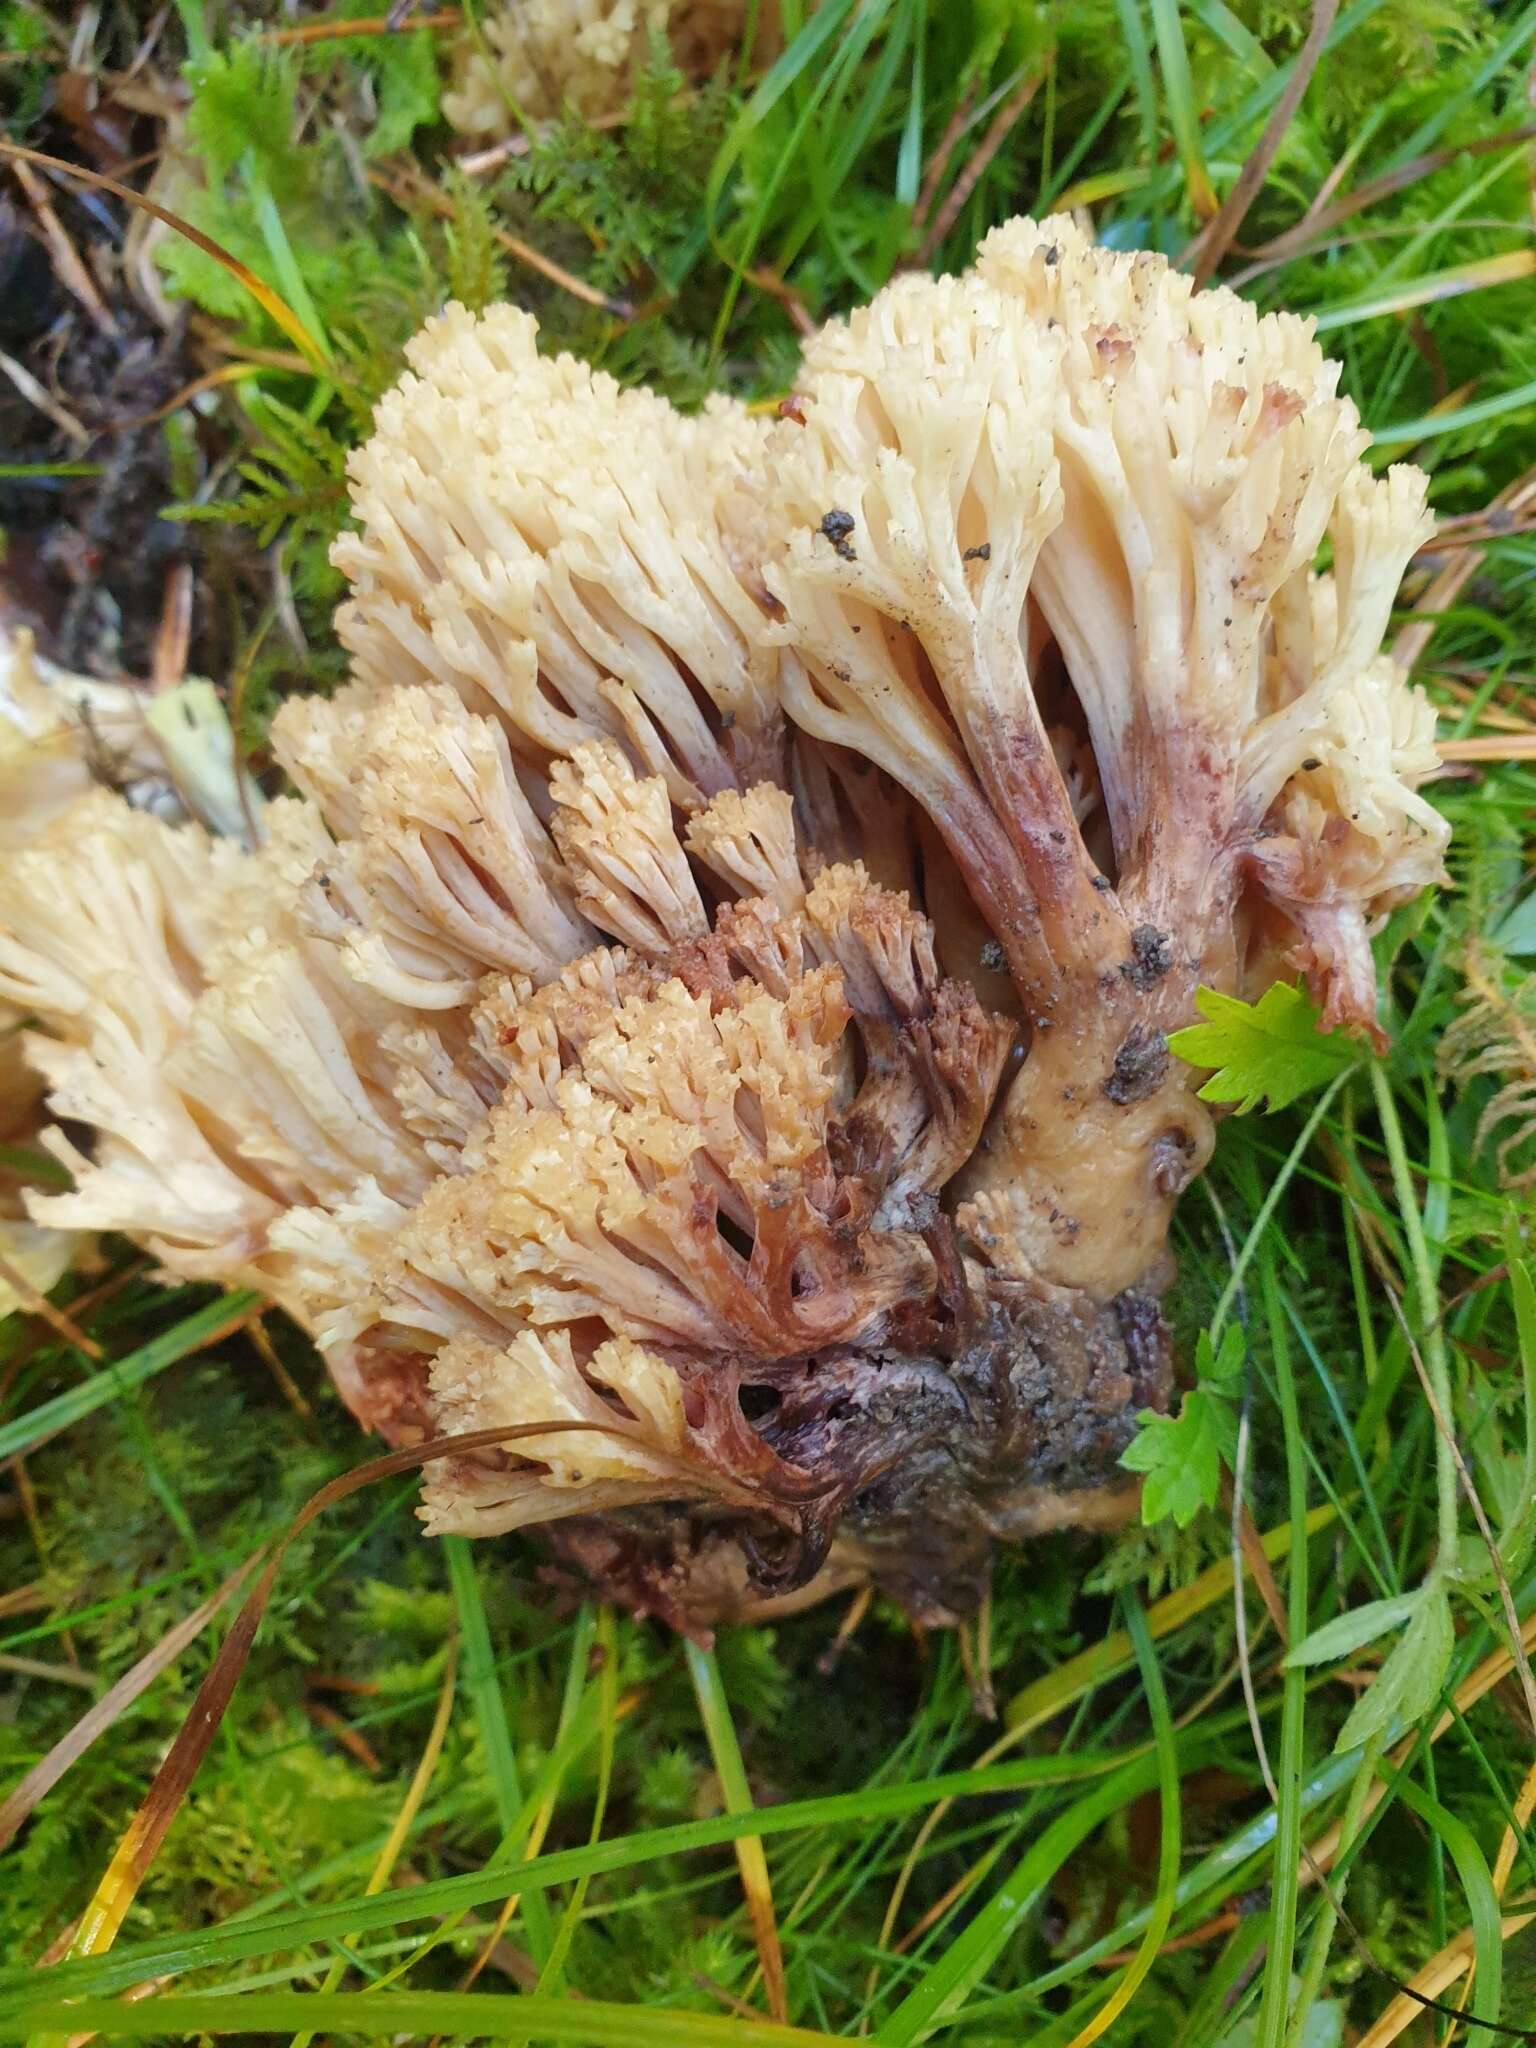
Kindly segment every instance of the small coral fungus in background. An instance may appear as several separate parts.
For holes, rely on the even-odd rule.
[[[766,5],[754,10],[746,0],[512,0],[460,35],[453,57],[453,81],[442,102],[445,115],[461,133],[486,139],[511,136],[521,120],[555,116],[570,108],[591,119],[622,110],[636,80],[660,46],[688,77],[705,77],[736,52],[749,19],[757,17],[756,54],[762,59],[773,39],[762,17],[777,11]]]
[[[338,544],[352,685],[284,707],[274,745],[299,794],[266,805],[254,854],[93,794],[4,878],[0,994],[44,1023],[28,1044],[56,1115],[96,1133],[88,1152],[54,1131],[76,1191],[34,1203],[39,1222],[129,1231],[175,1273],[260,1285],[315,1331],[348,1404],[391,1441],[541,1422],[549,1432],[428,1470],[426,1526],[481,1535],[542,1522],[565,1570],[689,1627],[870,1576],[928,1619],[975,1601],[994,1542],[1122,1517],[1132,1497],[1118,1463],[1142,1407],[1168,1400],[1168,1220],[1213,1142],[1197,1074],[1168,1053],[1201,984],[1251,998],[1301,970],[1335,1026],[1375,1030],[1372,920],[1439,874],[1446,830],[1414,788],[1435,769],[1432,709],[1378,651],[1403,568],[1429,530],[1420,475],[1364,465],[1365,434],[1304,323],[1192,285],[1154,256],[1102,252],[1060,219],[998,230],[964,277],[902,280],[809,343],[799,384],[772,422],[717,400],[697,419],[536,347],[533,322],[511,308],[432,321],[351,469],[358,528]]]

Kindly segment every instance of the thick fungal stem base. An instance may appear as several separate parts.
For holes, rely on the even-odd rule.
[[[1110,1299],[1163,1269],[1169,1223],[1179,1195],[1206,1165],[1214,1139],[1213,1118],[1194,1092],[1199,1077],[1169,1054],[1163,1017],[1173,1004],[1106,1000],[1091,1021],[1037,1033],[1027,1058],[956,1186],[958,1221],[979,1252],[997,1270]]]

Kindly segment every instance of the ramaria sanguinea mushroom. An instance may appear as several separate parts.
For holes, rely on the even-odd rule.
[[[1003,227],[964,277],[902,280],[810,342],[798,387],[771,424],[717,399],[698,420],[536,347],[533,322],[507,307],[430,322],[351,471],[357,527],[337,544],[353,684],[281,710],[273,747],[301,795],[270,802],[253,855],[90,798],[61,850],[24,853],[3,882],[0,992],[41,1021],[29,1044],[58,1115],[96,1131],[89,1152],[55,1133],[76,1191],[34,1203],[39,1219],[128,1230],[176,1273],[259,1284],[314,1330],[349,1405],[393,1441],[546,1422],[548,1433],[433,1464],[422,1509],[429,1530],[487,1534],[540,1522],[561,1570],[689,1628],[872,1577],[929,1620],[974,1602],[996,1541],[1123,1518],[1135,1496],[1118,1465],[1139,1409],[1170,1398],[1168,1218],[1213,1143],[1197,1074],[1168,1052],[1201,984],[1250,998],[1300,970],[1334,1026],[1377,1031],[1370,934],[1384,911],[1439,875],[1446,827],[1415,789],[1436,768],[1433,709],[1378,650],[1404,567],[1429,530],[1420,475],[1365,466],[1366,435],[1306,327],[1052,221]]]

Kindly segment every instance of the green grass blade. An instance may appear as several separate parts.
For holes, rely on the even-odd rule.
[[[598,1753],[597,1782],[589,1841],[601,1839],[611,1785],[617,1724],[618,1662],[612,1609],[605,1607],[596,1614],[585,1604],[578,1614],[573,1636],[565,1698],[562,1703],[561,1728],[565,1733],[574,1725],[581,1699],[584,1679],[595,1645],[601,1661],[597,1673],[598,1705]],[[551,1950],[535,1989],[543,1996],[559,1992],[567,1959],[583,1915],[590,1879],[577,1880],[556,1930]]]
[[[1437,99],[1432,111],[1393,151],[1383,168],[1389,171],[1410,162],[1433,147],[1457,116],[1499,74],[1518,59],[1536,35],[1536,5],[1520,11],[1509,31],[1460,90]]]
[[[1324,305],[1311,313],[1319,335],[1380,317],[1395,316],[1418,307],[1470,293],[1528,281],[1533,271],[1532,251],[1518,249],[1501,256],[1482,258],[1435,272],[1421,273],[1401,283],[1389,283],[1356,299]]]
[[[1284,92],[1294,66],[1295,58],[1280,66],[1231,111],[1213,120],[1202,134],[1207,158],[1218,158],[1239,145],[1242,137],[1253,135]],[[1356,5],[1341,11],[1325,43],[1324,58],[1382,10],[1388,0],[1356,0]],[[1177,191],[1182,173],[1181,162],[1164,167],[1149,194],[1150,203],[1163,203]]]
[[[377,2039],[387,2035],[424,2040],[441,2035],[498,2040],[526,2038],[593,2048],[823,2048],[832,2037],[820,2032],[715,2014],[649,2009],[613,2003],[474,1993],[392,1991],[380,1993],[263,1992],[155,1998],[132,2005],[102,2000],[76,2006],[47,2000],[0,2028],[8,2038],[28,2028],[53,2027],[123,2039],[321,2030],[350,2038]]]
[[[910,95],[902,128],[896,168],[895,193],[899,202],[908,207],[914,206],[919,195],[923,163],[923,137],[926,106],[926,63],[929,20],[927,0],[916,0],[915,51],[908,87]]]
[[[1285,1189],[1311,1144],[1348,1075],[1346,1071],[1331,1081],[1311,1110],[1279,1171],[1271,1181],[1255,1214],[1254,1221],[1236,1258],[1210,1321],[1211,1340],[1214,1345],[1239,1294],[1247,1267],[1260,1247],[1267,1243],[1266,1230],[1276,1211]]]
[[[837,1827],[865,1828],[873,1821],[919,1812],[943,1799],[977,1797],[1124,1773],[1124,1753],[1036,1758],[898,1783],[651,1829],[522,1862],[512,1861],[372,1897],[356,1896],[293,1912],[234,1918],[196,1931],[135,1943],[122,1942],[102,1958],[56,1965],[47,1980],[63,1994],[116,1991],[146,1979],[280,1952],[349,1932],[361,1935],[386,1927],[496,1903],[515,1891],[543,1890],[590,1875],[607,1875],[701,1850],[729,1846],[747,1835],[768,1836]],[[15,1967],[0,1971],[0,2020],[31,1994],[38,1980],[32,1970]],[[1146,1755],[1128,1767],[1152,1784],[1156,1775],[1155,1760]]]
[[[1296,1939],[1302,1818],[1301,1793],[1305,1741],[1306,1675],[1302,1667],[1285,1667],[1279,1754],[1276,1778],[1278,1797],[1271,1884],[1268,1940],[1256,2048],[1283,2048],[1289,2031],[1292,1969]],[[1292,1536],[1288,1562],[1287,1619],[1291,1644],[1300,1644],[1308,1629],[1308,1550],[1302,1535],[1306,1514],[1306,1466],[1286,1318],[1275,1268],[1273,1245],[1266,1240],[1259,1259],[1260,1284],[1282,1419]]]
[[[1050,1882],[1066,1860],[1108,1818],[1158,1782],[1160,1761],[1150,1754],[1127,1765],[1078,1800],[1046,1828],[965,1929],[875,2035],[882,2048],[909,2048],[958,2014],[971,1990],[979,1984],[1018,1928],[1041,1901]]]
[[[1426,415],[1372,429],[1373,439],[1378,446],[1387,447],[1415,444],[1484,424],[1513,412],[1536,406],[1536,379],[1509,390],[1443,413]]]
[[[1528,1561],[1536,1528],[1536,1283],[1530,1262],[1521,1255],[1518,1229],[1513,1214],[1507,1222],[1505,1243],[1524,1394],[1525,1437],[1519,1503],[1499,1537],[1500,1562],[1507,1576],[1519,1576]]]
[[[1148,1705],[1157,1760],[1160,1809],[1160,1839],[1156,1886],[1146,1928],[1132,1962],[1104,2004],[1074,2038],[1074,2048],[1088,2048],[1088,2044],[1101,2037],[1127,2008],[1154,1965],[1170,1927],[1176,1901],[1182,1838],[1178,1744],[1159,1663],[1142,1603],[1134,1594],[1124,1593],[1121,1602]]]
[[[0,462],[0,479],[61,478],[79,478],[99,476],[104,473],[104,465],[94,462],[61,460],[48,462]],[[38,1178],[45,1176],[60,1185],[68,1186],[71,1178],[67,1170],[49,1156],[3,1145],[0,1149],[0,1163],[32,1166]]]
[[[1503,1946],[1500,1906],[1487,1862],[1468,1826],[1406,1776],[1406,1771],[1391,1774],[1396,1794],[1429,1828],[1451,1857],[1464,1890],[1474,1937],[1474,1975],[1470,2005],[1471,2020],[1498,2021],[1501,2013]],[[1468,2027],[1468,2048],[1492,2048],[1498,2037],[1474,2025]]]
[[[1134,1658],[1134,1647],[1127,1631],[1114,1631],[1065,1661],[1014,1695],[1003,1711],[1008,1727],[1038,1726],[1109,1679],[1129,1668]],[[1231,1562],[1224,1558],[1198,1574],[1190,1583],[1153,1603],[1146,1618],[1155,1639],[1163,1638],[1218,1602],[1230,1597],[1232,1582]],[[1283,1524],[1262,1537],[1263,1554],[1273,1559],[1285,1552],[1292,1539],[1289,1524]],[[1336,1519],[1333,1507],[1321,1506],[1310,1511],[1304,1524],[1308,1538]]]
[[[1273,61],[1258,38],[1221,0],[1189,0],[1189,9],[1244,68],[1257,78],[1268,77],[1274,70]]]
[[[1215,1847],[1181,1878],[1175,1900],[1175,1914],[1198,1910],[1204,1913],[1231,1894],[1259,1857],[1272,1850],[1279,1818],[1273,1805]],[[1070,1983],[1143,1934],[1151,1918],[1152,1907],[1142,1907],[1116,1924],[1108,1933],[1035,1979],[1029,1989],[1040,1997],[1060,1985]],[[1359,1762],[1358,1751],[1332,1757],[1303,1782],[1297,1803],[1303,1819],[1316,1812],[1350,1783]]]
[[[1151,164],[1156,151],[1158,128],[1157,98],[1150,49],[1139,0],[1116,0],[1116,7],[1137,104],[1140,155],[1143,163]]]
[[[780,274],[786,274],[816,230],[823,232],[852,284],[867,296],[880,284],[850,250],[838,216],[837,199],[884,106],[906,48],[909,32],[906,8],[877,45],[877,31],[885,25],[878,11],[856,24],[824,83],[827,105],[822,109],[819,89],[811,110],[821,110],[824,133],[838,135],[838,145],[828,161],[818,146],[802,151],[799,162],[812,187],[810,199],[777,245],[774,262]],[[841,106],[841,89],[871,47],[881,47],[876,67],[857,106],[848,111]]]
[[[1198,218],[1204,220],[1216,212],[1218,204],[1202,151],[1199,116],[1196,107],[1179,0],[1150,0],[1167,110],[1190,202]]]
[[[175,0],[176,9],[186,36],[189,54],[194,63],[204,61],[211,47],[203,0]]]
[[[123,1359],[105,1364],[88,1381],[57,1396],[0,1427],[0,1461],[25,1453],[92,1413],[138,1387],[200,1347],[224,1327],[259,1306],[263,1297],[254,1291],[238,1290],[221,1297],[135,1350]]]
[[[751,1813],[754,1803],[715,1653],[687,1640],[684,1651],[726,1811],[734,1816]],[[786,1996],[783,1961],[765,1850],[759,1837],[745,1836],[737,1843],[737,1860],[771,2010],[782,2013]]]
[[[713,233],[727,185],[739,165],[751,139],[838,34],[853,9],[853,0],[829,0],[790,42],[760,82],[719,146],[705,189],[703,211],[705,224]],[[773,189],[786,166],[783,161],[768,191],[761,195],[757,211],[736,254],[731,277],[717,317],[713,349],[718,352],[741,284],[742,276],[771,203]],[[816,104],[814,95],[810,107],[803,110],[785,150],[786,160],[798,144]],[[830,74],[823,75],[823,90]]]
[[[1036,205],[1039,215],[1048,212],[1071,183],[1078,168],[1120,106],[1132,82],[1133,73],[1129,65],[1118,74],[1088,121],[1084,123],[1062,160],[1043,181]],[[1138,167],[1124,171],[1105,174],[1117,180],[1114,190],[1120,192],[1132,189],[1146,174]]]
[[[1438,1250],[1432,1250],[1420,1206],[1395,1097],[1379,1064],[1370,1069],[1372,1089],[1384,1136],[1413,1282],[1411,1321],[1423,1351],[1423,1365],[1440,1411],[1441,1426],[1435,1428],[1438,1561],[1446,1569],[1453,1563],[1458,1537],[1459,1489],[1454,1448],[1448,1438],[1455,1416],[1437,1284]],[[1426,1192],[1426,1204],[1438,1200],[1433,1175]]]
[[[443,1537],[464,1649],[460,1683],[473,1706],[492,1782],[500,1833],[505,1835],[516,1826],[524,1809],[524,1797],[479,1582],[475,1548],[462,1536]],[[531,1948],[540,1964],[547,1960],[553,1936],[548,1904],[537,1890],[526,1897],[523,1908]]]
[[[332,346],[291,243],[280,210],[259,170],[254,153],[248,151],[241,164],[241,176],[275,274],[276,285],[315,341],[320,356],[328,365],[333,359]]]

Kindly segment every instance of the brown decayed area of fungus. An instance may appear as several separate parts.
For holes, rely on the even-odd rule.
[[[40,1224],[127,1230],[177,1274],[260,1285],[312,1329],[351,1408],[392,1440],[541,1422],[550,1432],[428,1471],[427,1528],[481,1534],[544,1523],[557,1568],[691,1629],[871,1575],[930,1620],[974,1602],[994,1543],[1121,1516],[1135,1497],[1116,1466],[1140,1408],[1168,1400],[1168,1219],[1212,1147],[1212,1116],[1167,1044],[1203,984],[1255,998],[1278,976],[1305,972],[1331,1024],[1376,1030],[1369,934],[1383,912],[1440,875],[1445,826],[1417,789],[1436,769],[1433,710],[1379,650],[1404,563],[1427,534],[1422,477],[1363,465],[1366,436],[1304,323],[1192,286],[1155,257],[1098,251],[1061,220],[997,230],[964,277],[902,280],[810,342],[796,392],[770,423],[719,399],[697,421],[536,344],[532,321],[509,307],[430,322],[352,467],[357,529],[337,544],[354,681],[334,699],[285,705],[273,744],[298,794],[266,803],[252,854],[93,793],[11,861],[0,885],[0,996],[38,1021],[28,1041],[76,1188],[32,1204]]]

